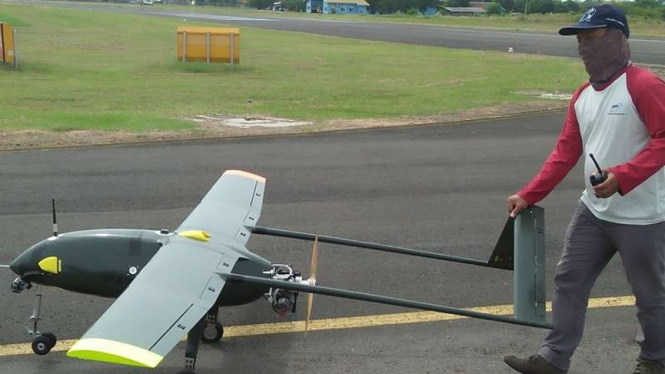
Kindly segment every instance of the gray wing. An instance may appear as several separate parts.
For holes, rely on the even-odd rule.
[[[180,233],[200,230],[219,234],[232,239],[242,245],[246,244],[251,232],[247,227],[255,226],[260,216],[265,186],[265,178],[242,171],[230,170],[224,173],[198,205],[176,231]]]
[[[227,247],[246,243],[250,231],[245,227],[255,225],[260,213],[265,183],[265,178],[241,171],[227,171],[218,181],[163,248],[155,255],[125,291],[73,347],[66,353],[70,357],[144,367],[156,367],[166,354],[190,331],[215,303],[226,282],[217,274],[229,273],[239,258],[236,252]]]
[[[85,334],[67,353],[68,357],[155,368],[163,358],[206,313],[215,303],[225,283],[215,272],[229,273],[236,261],[231,250],[223,254],[195,240],[181,237],[175,237],[159,251],[126,290]]]

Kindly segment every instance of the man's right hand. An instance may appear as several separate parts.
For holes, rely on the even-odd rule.
[[[529,206],[528,202],[518,195],[516,194],[507,198],[506,202],[508,210],[510,217],[514,218],[518,215],[520,211],[528,207]]]

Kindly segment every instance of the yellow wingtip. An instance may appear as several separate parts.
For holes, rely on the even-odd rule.
[[[106,339],[94,338],[80,340],[67,352],[67,356],[86,360],[91,360],[117,364],[150,368],[154,368],[162,361],[163,357],[155,353],[145,349],[124,343]]]

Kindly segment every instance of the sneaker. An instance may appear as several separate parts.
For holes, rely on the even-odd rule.
[[[665,374],[665,366],[661,362],[639,357],[637,359],[637,364],[634,370],[633,374]]]
[[[552,365],[540,355],[534,355],[524,359],[518,358],[514,356],[508,356],[504,357],[504,362],[513,369],[524,374],[566,374],[568,370],[562,370]],[[653,374],[650,372],[642,372],[645,374]]]

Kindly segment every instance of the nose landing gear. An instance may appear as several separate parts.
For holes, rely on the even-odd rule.
[[[38,322],[42,319],[41,310],[42,299],[41,286],[37,284],[35,295],[36,299],[33,307],[33,311],[31,316],[26,323],[31,325],[26,326],[26,329],[29,334],[34,337],[31,346],[34,353],[38,355],[47,355],[57,343],[57,338],[53,333],[47,332],[38,332]],[[30,285],[28,284],[21,288],[19,292],[25,289],[29,289]]]

